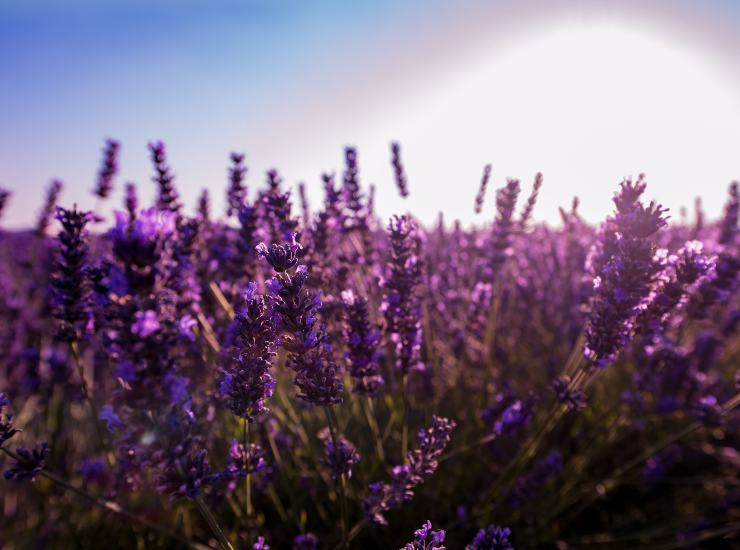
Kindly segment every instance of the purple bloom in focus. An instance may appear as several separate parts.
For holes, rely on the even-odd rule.
[[[445,530],[439,530],[433,531],[431,522],[428,519],[422,526],[422,527],[414,532],[414,541],[406,544],[401,550],[445,550],[446,547],[443,545],[446,535]]]
[[[257,253],[264,258],[272,267],[276,272],[281,273],[297,265],[298,261],[297,256],[298,251],[302,249],[301,245],[297,242],[295,233],[293,234],[290,242],[279,244],[272,244],[268,247],[265,243],[260,243],[256,248]]]
[[[92,219],[91,213],[79,211],[74,207],[71,211],[60,207],[57,211],[57,218],[63,226],[58,236],[59,252],[52,284],[54,303],[55,308],[54,313],[59,322],[58,336],[61,341],[71,342],[77,340],[81,337],[90,316],[89,307],[89,284],[87,272],[88,251],[86,226]]]
[[[391,474],[392,479],[390,483],[377,482],[369,485],[369,493],[363,502],[363,509],[367,518],[377,524],[386,525],[387,521],[384,514],[388,511],[400,507],[403,503],[413,499],[413,490],[436,471],[438,464],[438,459],[443,453],[450,441],[450,434],[456,425],[454,421],[444,418],[433,416],[432,426],[419,432],[419,447],[408,453],[407,458],[407,464],[394,467]]]
[[[229,407],[233,413],[253,422],[257,416],[267,411],[266,402],[273,394],[276,382],[269,370],[275,353],[276,335],[273,318],[262,295],[256,294],[256,283],[250,283],[243,296],[245,305],[237,314],[230,327],[226,346],[222,356],[222,368],[223,376],[220,386],[221,393],[226,399]]]
[[[641,177],[635,182],[626,180],[621,183],[621,189],[614,199],[617,209],[615,214],[607,220],[591,255],[590,262],[594,283],[594,294],[591,302],[586,337],[585,356],[598,366],[604,366],[614,358],[628,340],[631,326],[642,300],[648,296],[649,289],[659,268],[659,263],[655,257],[655,246],[649,238],[666,224],[663,207],[651,203],[647,208],[638,201],[646,186]]]

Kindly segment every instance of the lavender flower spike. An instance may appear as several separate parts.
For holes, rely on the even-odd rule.
[[[250,283],[243,295],[244,305],[232,323],[228,334],[228,345],[222,355],[222,369],[223,375],[220,386],[221,394],[226,398],[227,404],[233,413],[251,422],[258,416],[268,410],[265,403],[273,394],[276,382],[269,370],[275,353],[276,335],[272,317],[264,298],[256,292],[257,287],[256,283]]]
[[[432,426],[419,432],[419,447],[407,454],[407,464],[394,467],[391,474],[392,479],[390,483],[375,482],[368,487],[370,492],[363,502],[363,508],[366,516],[375,523],[385,525],[387,521],[384,514],[388,511],[399,507],[405,502],[412,500],[414,489],[435,472],[438,466],[438,459],[442,454],[450,441],[450,434],[457,424],[453,421],[442,417],[432,416]]]
[[[466,550],[515,550],[510,541],[511,531],[509,528],[490,525],[488,528],[479,530],[474,539],[470,544],[466,546]]]
[[[445,550],[446,548],[443,544],[446,537],[446,534],[444,530],[439,530],[433,531],[431,522],[427,520],[422,526],[422,527],[414,532],[414,541],[406,544],[401,550]]]
[[[38,219],[36,225],[36,234],[40,236],[45,236],[55,211],[57,203],[63,187],[61,180],[52,180],[47,190],[44,204],[38,216]]]
[[[342,297],[346,307],[345,331],[344,335],[348,350],[345,355],[349,366],[349,374],[356,381],[351,392],[368,397],[375,397],[384,383],[383,377],[378,372],[378,364],[383,354],[379,351],[380,331],[370,324],[367,301],[364,297],[356,296],[350,290],[342,292]]]
[[[52,280],[55,308],[55,315],[59,322],[58,336],[61,340],[70,342],[80,338],[89,316],[88,305],[87,256],[88,252],[86,240],[86,225],[91,221],[92,213],[78,211],[75,206],[71,211],[58,207],[57,218],[63,226],[59,234],[59,256],[56,266],[56,272]]]
[[[392,154],[391,162],[393,169],[395,181],[400,195],[401,197],[405,198],[409,196],[407,181],[403,165],[400,156],[400,145],[396,142],[391,142],[391,156]]]
[[[394,216],[389,223],[388,229],[390,233],[391,253],[387,268],[389,272],[384,284],[385,293],[382,308],[386,322],[386,331],[396,347],[396,366],[405,376],[411,369],[424,370],[420,357],[421,331],[421,310],[419,298],[416,294],[416,290],[421,281],[420,253],[421,243],[415,222],[408,216]]]
[[[641,175],[635,183],[628,179],[622,182],[620,192],[613,198],[617,208],[615,214],[607,220],[589,261],[594,283],[594,291],[589,312],[584,355],[598,366],[604,366],[612,360],[628,340],[631,326],[642,302],[647,296],[660,265],[655,256],[656,247],[650,239],[666,222],[663,208],[653,203],[646,207],[638,201],[646,186]]]
[[[93,194],[102,199],[107,199],[111,192],[113,185],[113,180],[118,170],[118,156],[120,147],[120,143],[114,140],[107,139],[103,154],[103,161],[98,173],[96,185]]]

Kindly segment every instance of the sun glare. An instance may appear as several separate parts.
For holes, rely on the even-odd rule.
[[[402,98],[360,136],[361,166],[366,181],[380,182],[378,203],[385,207],[384,215],[412,208],[424,222],[431,222],[440,210],[450,219],[472,220],[471,206],[484,162],[493,162],[494,185],[501,185],[507,176],[521,178],[526,189],[538,169],[544,172],[545,183],[535,217],[556,222],[557,207],[570,200],[564,194],[580,196],[583,214],[590,220],[602,219],[611,207],[604,190],[611,190],[622,177],[646,172],[652,195],[662,197],[675,215],[702,190],[710,214],[719,215],[727,183],[740,172],[732,150],[740,143],[740,87],[737,80],[695,47],[644,27],[635,28],[616,22],[585,26],[569,20],[547,30],[538,30],[467,57],[470,61],[454,70],[454,74],[439,74],[421,98]],[[412,189],[416,189],[407,204],[397,197],[389,178],[387,143],[391,138],[402,141]],[[317,173],[331,163],[324,153],[307,149],[304,164],[296,173]],[[357,122],[349,117],[339,127]]]

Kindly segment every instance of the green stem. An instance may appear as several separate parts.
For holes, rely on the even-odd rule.
[[[402,424],[401,461],[404,465],[407,463],[408,441],[408,417],[409,411],[408,388],[408,374],[404,374],[402,380],[402,407],[403,405]]]
[[[188,540],[165,528],[155,524],[146,519],[135,514],[125,509],[117,502],[96,497],[87,493],[83,490],[63,480],[45,469],[41,469],[40,475],[65,490],[69,491],[99,507],[116,514],[151,530],[164,535],[180,542],[191,548],[195,548],[194,544]],[[23,463],[23,459],[15,453],[1,446],[0,450],[18,462]]]
[[[342,548],[348,548],[348,533],[347,510],[346,494],[345,483],[346,485],[345,475],[341,472],[339,482],[340,511],[341,517],[342,539],[341,544]],[[341,456],[339,448],[338,429],[338,422],[332,410],[328,407],[324,407],[328,422],[332,441],[334,448],[336,462],[338,466],[341,460]]]
[[[374,405],[371,397],[367,397],[364,403],[363,409],[365,413],[369,427],[375,441],[376,452],[380,463],[385,464],[385,458],[382,439],[376,417],[375,416]]]
[[[106,449],[105,438],[100,423],[98,414],[95,406],[86,380],[79,349],[77,341],[71,341],[70,348],[77,370],[80,379],[84,397],[90,409],[92,420],[100,448],[102,450],[109,468],[112,472],[113,466],[113,462],[110,455]]]
[[[253,513],[251,490],[251,476],[249,458],[249,449],[250,441],[249,437],[250,433],[248,420],[243,419],[243,433],[244,457],[244,467],[246,472],[245,481],[245,497],[247,518],[251,517]]]
[[[222,550],[235,550],[225,535],[204,499],[202,495],[198,495],[193,499],[202,515],[208,524],[213,534],[215,535],[221,546]]]

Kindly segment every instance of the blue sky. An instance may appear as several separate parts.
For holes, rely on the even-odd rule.
[[[191,204],[202,187],[209,187],[218,206],[223,191],[228,153],[232,150],[247,151],[252,186],[262,181],[261,171],[273,165],[285,169],[287,184],[307,180],[314,200],[318,200],[318,171],[340,167],[342,144],[357,143],[368,150],[367,174],[381,187],[379,208],[384,215],[408,207],[430,222],[446,202],[413,203],[414,187],[421,192],[441,186],[422,165],[438,161],[431,156],[438,146],[478,151],[459,137],[469,132],[455,122],[464,118],[474,128],[479,121],[443,93],[446,86],[468,77],[463,71],[475,59],[487,59],[546,34],[567,16],[573,34],[615,18],[654,21],[644,35],[663,45],[662,21],[700,14],[707,24],[722,27],[728,34],[739,28],[736,2],[655,2],[650,14],[610,9],[613,3],[539,2],[490,2],[450,3],[434,0],[378,0],[371,2],[241,1],[17,1],[0,0],[0,185],[15,192],[4,225],[21,226],[31,223],[49,178],[60,177],[66,184],[62,202],[93,206],[90,194],[104,138],[113,137],[123,142],[121,180],[137,181],[145,197],[152,189],[145,146],[149,140],[164,139],[185,200]],[[738,81],[721,76],[737,66],[737,43],[706,38],[712,31],[683,31],[679,39],[672,28],[665,31],[689,52],[704,48],[699,65],[719,75],[714,89],[697,91],[697,105],[712,93],[733,93]],[[491,139],[491,149],[447,161],[468,163],[465,188],[471,202],[482,163],[490,161],[510,172],[494,173],[501,182],[505,176],[521,176],[526,182],[539,167],[497,158],[496,136],[484,134],[477,141]],[[397,202],[384,161],[388,140],[401,138],[410,163],[412,199],[409,204]],[[720,203],[729,177],[740,177],[740,165],[733,176],[720,156],[709,158],[717,167],[714,207]],[[624,174],[603,170],[605,209],[613,187]],[[412,131],[434,118],[439,136],[431,147],[427,131]],[[450,217],[465,217],[462,204],[467,197],[449,211]],[[567,186],[567,179],[553,167],[554,185]],[[554,203],[540,213],[545,220],[557,215]],[[538,21],[537,30],[522,31],[530,19]],[[526,128],[529,103],[518,120]],[[491,102],[502,83],[492,82]],[[476,111],[485,124],[485,104]],[[681,17],[672,13],[679,3],[684,11]],[[435,118],[440,111],[449,111],[449,118]],[[429,111],[414,110],[426,101]],[[600,216],[601,204],[592,211]]]

